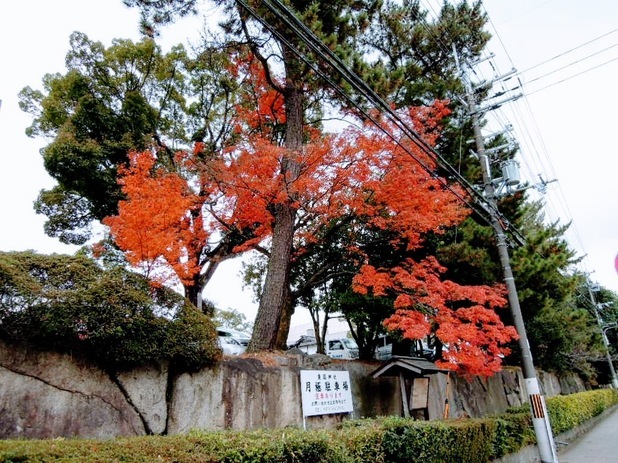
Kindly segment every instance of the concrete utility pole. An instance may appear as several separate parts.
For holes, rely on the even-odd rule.
[[[531,409],[533,425],[535,430],[540,457],[543,463],[558,463],[556,448],[543,395],[541,393],[524,324],[515,283],[511,267],[505,232],[499,217],[494,185],[492,181],[490,161],[486,152],[479,119],[479,114],[472,87],[466,75],[462,72],[463,77],[466,88],[468,111],[472,118],[476,148],[483,174],[484,195],[490,206],[490,211],[492,226],[494,230],[505,283],[507,287],[509,305],[514,324],[519,336],[519,345],[522,357],[522,368]],[[455,57],[458,67],[461,73],[457,53]]]
[[[608,362],[612,380],[612,386],[614,389],[618,389],[618,379],[613,363],[611,356],[610,350],[610,346],[609,341],[606,334],[606,330],[616,327],[614,326],[604,326],[603,321],[600,315],[599,310],[602,306],[602,304],[598,304],[595,299],[591,284],[587,281],[587,286],[597,322],[601,331],[603,341],[606,353],[606,357]]]

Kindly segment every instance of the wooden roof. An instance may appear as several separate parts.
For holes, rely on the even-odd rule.
[[[446,373],[447,371],[439,368],[432,362],[422,358],[401,356],[393,356],[390,360],[372,373],[372,377],[376,378],[382,376],[400,376],[400,373],[403,373],[405,377],[420,377],[438,373]]]

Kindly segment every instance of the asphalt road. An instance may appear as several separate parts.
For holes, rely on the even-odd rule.
[[[558,454],[558,459],[559,463],[618,463],[618,411],[615,411],[600,422],[592,429],[567,446],[562,448]]]

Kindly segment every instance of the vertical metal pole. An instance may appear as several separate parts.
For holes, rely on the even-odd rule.
[[[531,408],[532,418],[541,460],[544,463],[558,463],[556,449],[543,395],[541,393],[524,324],[513,274],[511,269],[506,238],[502,224],[498,215],[498,210],[494,187],[492,181],[489,158],[486,153],[475,101],[471,86],[465,78],[468,109],[472,118],[476,147],[483,174],[483,180],[485,196],[491,208],[491,220],[497,243],[497,247],[503,272],[504,279],[507,289],[509,305],[514,324],[519,336],[519,345],[522,357],[522,369]],[[458,58],[455,52],[455,58],[459,67]]]
[[[611,356],[610,350],[610,346],[609,341],[606,334],[606,328],[600,326],[602,334],[602,338],[605,346],[606,354],[607,359],[611,374],[612,380],[612,386],[614,389],[618,389],[618,379],[616,373]],[[598,318],[598,313],[597,316]]]
[[[611,374],[612,386],[614,389],[618,389],[618,379],[613,363],[611,356],[610,350],[610,346],[609,341],[606,334],[606,330],[603,326],[603,322],[600,316],[597,304],[592,290],[590,284],[587,284],[591,302],[592,302],[596,319],[602,334],[602,338],[606,352],[606,356]]]

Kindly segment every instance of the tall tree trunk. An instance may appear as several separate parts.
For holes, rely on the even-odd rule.
[[[274,218],[271,253],[252,337],[248,347],[249,352],[278,349],[283,346],[279,344],[282,338],[287,338],[287,332],[279,334],[279,329],[290,294],[290,270],[296,215],[297,211],[294,194],[290,192],[285,202],[274,205],[273,210]],[[289,188],[297,180],[300,173],[300,167],[298,156],[302,148],[303,132],[303,94],[294,71],[295,57],[284,46],[284,57],[287,78],[285,91],[286,125],[286,133],[285,140],[286,154],[281,163],[283,182],[282,188]],[[291,312],[286,310],[284,326],[289,326]]]
[[[295,209],[288,204],[276,205],[271,251],[263,290],[260,300],[252,337],[247,350],[253,352],[277,349],[277,336],[283,310],[287,296],[289,285],[289,272],[295,214]]]
[[[184,286],[184,294],[187,299],[196,307],[200,310],[202,309],[200,303],[201,297],[201,291],[198,285]]]
[[[280,320],[277,336],[276,346],[275,348],[279,350],[287,350],[287,340],[290,328],[291,318],[294,312],[296,300],[291,294],[288,283],[287,294],[285,300]]]

